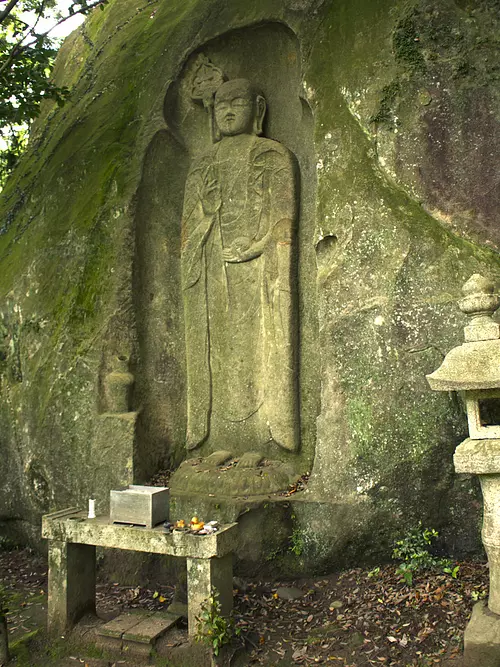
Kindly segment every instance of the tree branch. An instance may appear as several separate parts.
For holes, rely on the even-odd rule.
[[[10,1],[2,12],[0,12],[0,24],[2,23],[7,16],[11,13],[15,6],[20,0],[10,0]]]
[[[64,16],[59,20],[48,30],[43,33],[37,34],[37,39],[41,37],[45,37],[49,35],[50,32],[70,18],[78,14],[87,15],[88,12],[98,6],[101,5],[107,4],[108,0],[96,0],[96,1],[87,5],[76,11],[71,14]],[[25,45],[27,47],[32,45],[38,40],[35,40]]]
[[[7,58],[0,67],[0,75],[11,65],[15,58],[21,54],[22,52],[35,45],[38,40],[48,36],[50,32],[70,18],[78,14],[86,14],[91,10],[100,5],[106,4],[108,0],[96,0],[95,2],[88,5],[84,8],[66,16],[64,16],[59,20],[48,30],[42,33],[36,35],[35,39],[23,44],[23,41],[32,35],[40,17],[40,14],[39,14],[33,27],[23,35],[19,41],[13,45],[12,49]],[[11,0],[11,3],[15,4],[20,0]],[[43,1],[42,6],[46,3]]]

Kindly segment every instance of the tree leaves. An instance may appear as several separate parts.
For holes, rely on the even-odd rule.
[[[0,14],[0,187],[4,183],[7,176],[26,147],[29,129],[32,121],[39,115],[42,102],[52,100],[59,106],[63,106],[70,98],[70,90],[64,86],[58,86],[51,80],[50,76],[59,46],[59,41],[51,38],[49,33],[52,29],[41,31],[39,26],[42,19],[49,19],[53,21],[53,27],[62,23],[72,15],[79,13],[86,14],[97,6],[107,4],[108,0],[96,0],[90,3],[85,0],[73,3],[66,15],[57,10],[57,0],[11,0]]]

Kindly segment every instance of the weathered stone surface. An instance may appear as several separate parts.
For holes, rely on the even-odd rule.
[[[170,480],[170,488],[173,495],[185,493],[194,493],[204,496],[216,494],[218,498],[235,497],[252,497],[273,494],[285,490],[297,479],[298,475],[292,464],[275,461],[268,461],[260,466],[262,456],[256,452],[249,452],[243,457],[243,466],[239,460],[225,461],[222,465],[215,467],[210,459],[212,455],[204,459],[187,460],[181,464]]]
[[[95,595],[96,577],[95,572],[96,558],[95,547],[87,544],[72,544],[57,540],[52,540],[49,545],[48,555],[49,565],[48,588],[48,627],[50,632],[57,634],[63,634],[83,617],[87,613],[95,613]]]
[[[139,624],[139,622],[144,618],[135,613],[122,613],[122,614],[103,625],[98,630],[98,634],[103,636],[117,638],[122,638],[125,632]]]
[[[289,600],[299,599],[297,598],[303,597],[304,593],[302,590],[294,587],[280,587],[276,590],[276,594],[282,599]]]
[[[233,580],[232,553],[220,558],[201,559],[197,558],[187,558],[188,609],[188,631],[191,636],[196,635],[200,616],[204,607],[211,596],[214,588],[218,591],[221,608],[221,615],[227,617],[231,614],[233,606],[233,595],[232,586]]]
[[[465,284],[462,289],[465,296],[458,303],[461,311],[472,319],[464,329],[466,343],[450,350],[439,368],[427,377],[432,389],[448,391],[465,391],[466,404],[469,423],[469,433],[471,438],[489,437],[484,433],[479,433],[481,426],[478,398],[489,398],[489,393],[482,391],[473,392],[469,390],[498,390],[500,386],[500,373],[498,363],[500,348],[500,328],[497,322],[493,321],[492,316],[500,305],[500,296],[494,292],[494,283],[476,273]],[[489,425],[490,437],[499,437],[500,433],[494,433]]]
[[[110,490],[110,522],[115,523],[120,523],[140,525],[151,528],[169,519],[169,490],[165,487],[153,487],[138,485],[131,485],[125,490]]]
[[[133,526],[111,524],[109,516],[102,516],[89,520],[84,518],[85,513],[81,512],[79,517],[77,512],[71,518],[48,515],[43,517],[42,534],[44,538],[58,543],[62,542],[79,545],[89,545],[144,552],[154,554],[162,554],[180,557],[205,558],[222,557],[233,551],[237,542],[237,524],[221,526],[217,532],[211,535],[198,535],[175,531],[166,534],[161,526],[152,529]]]
[[[488,557],[489,569],[489,591],[488,606],[490,610],[496,614],[500,614],[500,474],[492,474],[488,475],[480,475],[480,480],[483,497],[483,516],[482,539]]]
[[[235,541],[236,525],[221,527],[216,534],[209,536],[198,536],[177,532],[166,534],[154,529],[142,529],[110,525],[108,517],[86,520],[77,514],[66,511],[43,517],[43,535],[49,542],[48,631],[59,633],[71,629],[86,612],[95,612],[96,546],[186,557],[188,610],[188,633],[193,637],[197,631],[197,623],[204,606],[215,588],[220,595],[221,614],[228,616],[232,609],[233,555],[229,545]],[[123,639],[123,650],[129,649],[140,655],[149,655],[151,644],[179,619],[168,612],[164,617],[152,614],[142,618],[133,613],[125,613],[122,617],[112,620],[100,633],[104,642],[117,645]]]
[[[261,464],[264,458],[260,452],[245,452],[240,458],[237,464],[239,468],[255,468]]]
[[[481,601],[476,604],[473,609],[472,616],[466,628],[464,638],[464,667],[500,667],[500,616],[490,611],[487,607],[485,602]]]
[[[475,440],[468,438],[458,446],[454,455],[454,465],[457,473],[488,474],[500,474],[500,440],[494,439]]]
[[[154,644],[158,638],[166,632],[180,619],[179,615],[165,613],[161,613],[146,614],[134,625],[123,630],[122,636],[124,640],[131,642],[136,642],[146,644]]]
[[[29,150],[2,193],[0,239],[0,478],[0,517],[29,537],[36,532],[40,515],[49,509],[85,501],[94,492],[102,502],[112,487],[145,480],[162,465],[183,460],[187,419],[187,373],[181,271],[181,223],[185,183],[194,152],[207,153],[206,115],[201,107],[187,105],[181,90],[184,71],[202,51],[231,78],[247,78],[261,85],[268,107],[265,136],[295,154],[301,179],[298,187],[297,261],[300,445],[292,466],[300,473],[312,472],[307,497],[312,505],[300,504],[295,527],[303,532],[307,562],[337,564],[356,543],[358,558],[366,553],[361,542],[370,541],[370,552],[385,550],[399,528],[419,518],[440,529],[452,549],[474,549],[479,543],[473,520],[460,517],[477,512],[472,483],[453,476],[452,453],[467,431],[462,406],[451,397],[430,392],[424,378],[461,339],[464,317],[453,306],[463,282],[476,272],[498,278],[498,144],[500,140],[497,79],[499,17],[492,2],[368,0],[311,2],[198,0],[138,5],[130,0],[113,1],[66,41],[56,69],[56,79],[72,88],[72,104],[57,110],[48,103],[34,130]],[[119,356],[129,358],[128,370],[134,377],[128,409],[139,415],[126,423],[127,447],[107,421],[106,437],[99,433],[110,397],[105,381]],[[109,447],[96,466],[93,454],[105,443]],[[336,527],[328,518],[328,503],[335,507]]]
[[[233,78],[224,83],[219,69],[219,80],[214,82],[213,67],[207,75],[214,88],[209,92],[205,86],[203,100],[218,139],[207,154],[193,158],[186,183],[181,234],[182,285],[184,301],[187,371],[187,448],[236,448],[236,455],[272,443],[294,452],[298,446],[297,342],[296,303],[297,284],[295,272],[297,203],[293,155],[281,143],[262,137],[267,102],[254,83],[242,78]],[[194,70],[193,80],[197,82],[201,76],[199,67]],[[208,68],[210,63],[202,58],[202,68]]]
[[[227,461],[232,458],[231,452],[227,450],[218,450],[213,452],[205,458],[204,462],[206,466],[215,467],[221,466]]]

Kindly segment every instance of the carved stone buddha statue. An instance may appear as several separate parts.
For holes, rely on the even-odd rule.
[[[218,86],[213,104],[215,143],[208,153],[193,160],[186,184],[182,225],[181,258],[186,338],[188,415],[186,441],[187,449],[199,448],[201,456],[224,454],[238,456],[240,465],[250,467],[263,458],[276,456],[282,448],[292,452],[297,450],[299,440],[296,294],[296,234],[297,202],[293,154],[281,143],[261,136],[266,108],[265,98],[247,79],[233,79]]]

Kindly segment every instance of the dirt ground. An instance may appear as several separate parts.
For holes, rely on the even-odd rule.
[[[421,667],[433,665],[461,667],[462,638],[473,604],[486,596],[488,579],[487,564],[480,562],[462,561],[456,579],[438,570],[422,572],[415,577],[412,587],[408,587],[396,574],[394,563],[370,570],[352,569],[328,577],[310,578],[290,582],[235,580],[235,619],[246,652],[238,664],[288,667],[293,665],[326,664],[360,667],[379,665],[403,667]],[[43,667],[50,665],[116,665],[129,663],[102,661],[97,650],[95,656],[82,655],[63,637],[55,647],[45,641],[47,564],[44,559],[28,550],[0,551],[0,580],[12,595],[8,619],[13,658],[11,665]],[[128,608],[165,609],[173,598],[174,586],[164,586],[156,590],[100,582],[97,591],[98,614],[108,619]]]

